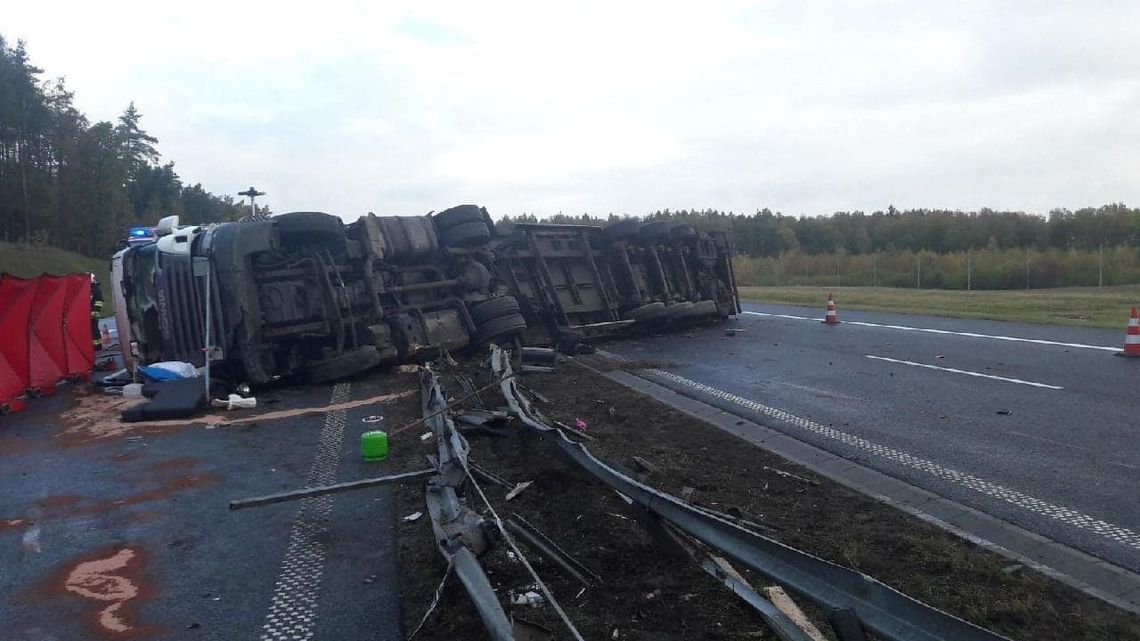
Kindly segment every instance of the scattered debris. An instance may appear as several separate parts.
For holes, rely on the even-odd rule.
[[[736,336],[736,335],[745,331],[743,328],[727,328],[725,331],[725,336],[732,337]]]
[[[372,424],[382,422],[384,419],[384,417],[379,415],[370,415],[362,419],[362,422],[366,424]]]
[[[794,479],[807,484],[819,486],[819,482],[815,480],[805,478],[798,475],[775,468],[767,466],[763,466],[763,469],[773,472],[783,477]]]
[[[813,641],[826,641],[826,637],[821,632],[807,617],[787,593],[780,586],[772,586],[763,589],[764,596],[783,613]]]
[[[657,597],[661,595],[661,589],[659,588],[645,594],[644,598],[647,600],[652,600]]]
[[[688,486],[683,486],[680,492],[680,496],[683,500],[688,501],[692,497],[695,492],[695,488]]]
[[[510,600],[513,605],[528,605],[535,607],[544,603],[545,599],[543,595],[529,588],[526,592],[516,593],[513,591],[510,592]]]
[[[510,501],[518,495],[523,491],[533,484],[533,481],[524,481],[526,482],[519,483],[506,495],[505,500]]]
[[[944,359],[945,357],[944,355],[940,354],[935,356],[936,359]]]
[[[578,431],[582,431],[582,432],[586,431],[587,427],[587,422],[580,418],[575,418],[575,427]]]
[[[226,399],[213,399],[211,403],[212,407],[223,408],[227,410],[244,409],[251,409],[255,408],[257,402],[255,397],[244,398],[231,392]]]
[[[1001,415],[1012,415],[1012,411],[1008,409],[1002,409],[996,411],[996,414]]]
[[[590,441],[595,441],[597,438],[583,431],[575,429],[559,421],[552,421],[553,425],[561,430],[580,438]]]
[[[403,517],[403,521],[409,523],[414,522],[420,519],[423,515],[423,511],[418,511]]]
[[[468,466],[472,472],[476,474],[482,478],[502,487],[510,489],[514,487],[512,483],[498,475],[486,469],[474,462],[468,460]]]
[[[644,458],[640,456],[634,456],[630,459],[643,471],[651,474],[659,472],[659,469],[654,465]]]
[[[563,571],[583,584],[588,585],[592,582],[600,581],[599,575],[591,570],[565,551],[535,527],[518,514],[513,512],[506,522],[507,528],[513,535]]]
[[[420,436],[420,440],[425,443],[434,438],[434,433],[430,432],[426,432]]]

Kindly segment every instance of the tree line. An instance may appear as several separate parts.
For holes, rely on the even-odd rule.
[[[882,252],[930,252],[941,254],[981,250],[1035,249],[1040,250],[1097,250],[1101,247],[1140,247],[1140,210],[1119,203],[1075,210],[1054,209],[1045,216],[1017,211],[998,211],[986,208],[971,212],[931,209],[898,210],[892,206],[885,211],[863,212],[837,212],[828,216],[809,217],[785,215],[765,208],[753,214],[737,214],[711,210],[656,211],[644,218],[684,221],[702,229],[729,231],[739,253],[755,257],[775,257],[792,252],[810,255],[835,254],[861,255]],[[615,215],[604,217],[560,214],[543,218],[543,222],[601,224],[621,218]],[[540,222],[532,213],[505,218],[498,224],[505,230],[519,222]]]
[[[244,211],[232,197],[212,194],[199,183],[187,186],[176,173],[173,161],[163,163],[155,145],[159,142],[141,127],[142,115],[132,101],[115,122],[92,122],[74,106],[74,96],[62,78],[44,80],[43,71],[32,64],[23,40],[12,46],[0,35],[0,240],[53,245],[90,256],[107,257],[132,225],[150,225],[163,215],[178,214],[187,222],[202,223],[238,219]]]

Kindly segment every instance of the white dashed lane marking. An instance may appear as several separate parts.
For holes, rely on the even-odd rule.
[[[1117,346],[1103,346],[1017,337],[945,330],[940,329],[854,321],[843,321],[843,324],[897,330],[967,337],[1044,345],[1117,352],[1122,350]],[[744,314],[758,316],[782,318],[817,322],[822,319],[785,314],[780,314],[749,311],[743,311]]]
[[[885,460],[929,475],[1059,522],[1094,533],[1116,543],[1140,550],[1140,534],[1130,529],[1101,520],[1066,507],[1050,503],[1015,490],[939,464],[797,416],[785,411],[759,403],[660,369],[647,369],[643,374],[682,385],[712,397],[727,401],[749,410],[759,413],[800,429],[857,449]],[[597,354],[620,361],[630,360],[622,356],[599,350]]]
[[[264,641],[305,641],[314,638],[317,605],[325,557],[325,540],[328,528],[328,519],[333,506],[333,494],[303,500],[290,532],[285,556],[260,639]],[[315,456],[307,477],[307,487],[331,484],[337,481],[340,451],[346,422],[346,411],[328,411],[318,442]],[[330,405],[347,401],[350,384],[341,383],[334,386]]]
[[[932,365],[910,361],[871,355],[865,355],[866,358],[882,361],[936,370],[1001,381],[1055,390],[1060,390],[1064,389],[1063,387],[1042,383],[975,372],[953,368]]]

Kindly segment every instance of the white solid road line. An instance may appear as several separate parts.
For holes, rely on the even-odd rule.
[[[911,454],[905,451],[876,443],[850,433],[841,431],[766,405],[660,369],[650,369],[641,371],[658,380],[667,380],[675,384],[680,384],[713,397],[735,404],[800,429],[852,447],[898,465],[918,471],[1034,513],[1093,533],[1130,548],[1140,550],[1140,533],[1057,504],[1051,503],[1016,490]],[[600,355],[610,358],[613,354],[598,349]]]
[[[953,368],[937,366],[915,362],[871,355],[865,355],[866,358],[882,361],[913,366],[956,373],[971,376],[1008,382],[1055,390],[1060,390],[1064,389],[1063,387],[1018,379],[986,374]]]
[[[998,335],[992,335],[969,332],[961,332],[939,329],[875,323],[848,320],[842,322],[842,324],[910,331],[977,338],[1046,345],[1117,352],[1121,351],[1121,347],[1083,344]],[[758,312],[744,310],[743,314],[819,322],[821,319],[793,315]]]

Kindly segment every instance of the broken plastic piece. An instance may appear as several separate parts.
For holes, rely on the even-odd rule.
[[[418,511],[403,517],[403,521],[408,523],[415,522],[423,516],[423,511]]]
[[[585,431],[587,428],[587,422],[580,418],[575,418],[575,427],[580,431]]]
[[[525,605],[538,606],[545,602],[545,598],[539,593],[533,590],[529,590],[523,593],[516,594],[512,592],[511,603],[515,605]]]
[[[227,399],[214,399],[211,404],[215,407],[224,408],[228,410],[241,409],[251,409],[256,407],[256,398],[252,397],[244,398],[236,394],[231,393]]]

